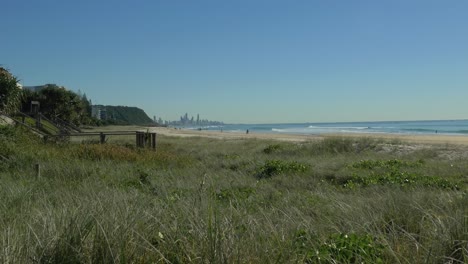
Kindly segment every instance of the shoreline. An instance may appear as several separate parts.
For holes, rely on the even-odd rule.
[[[460,135],[453,135],[439,134],[431,135],[399,134],[381,133],[377,134],[373,133],[345,133],[315,134],[306,135],[302,134],[272,133],[261,133],[251,132],[248,134],[244,133],[212,131],[206,130],[186,130],[163,127],[150,127],[149,130],[165,136],[188,137],[200,137],[230,140],[241,139],[251,139],[274,140],[293,142],[301,142],[317,140],[321,140],[328,137],[362,138],[363,137],[367,138],[391,140],[399,140],[412,143],[431,144],[441,145],[439,144],[461,145],[468,146],[468,136]]]

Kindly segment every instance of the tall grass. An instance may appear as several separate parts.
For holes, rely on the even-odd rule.
[[[136,149],[122,145],[44,144],[33,139],[24,131],[1,127],[0,148],[2,157],[0,171],[0,263],[294,263],[298,262],[345,263],[465,263],[468,259],[468,206],[467,185],[468,165],[461,159],[443,160],[435,146],[430,154],[412,153],[400,154],[396,151],[381,149],[383,143],[400,149],[400,143],[334,138],[316,142],[290,143],[256,140],[224,140],[160,137],[157,152]],[[353,168],[353,164],[390,164],[389,160],[397,160],[404,164],[413,164],[422,159],[421,165],[398,167],[420,177],[438,177],[457,182],[461,188],[454,189],[414,184],[411,188],[393,184],[358,185],[354,188],[344,188],[342,183],[354,173],[366,178],[383,168]],[[303,164],[307,169],[283,169],[265,177],[257,177],[260,169],[275,160],[288,168],[289,164]],[[42,169],[41,178],[37,179],[32,166],[40,162]],[[333,249],[333,245],[350,249],[342,251]]]

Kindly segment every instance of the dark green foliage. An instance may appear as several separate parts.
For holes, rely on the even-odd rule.
[[[58,118],[73,124],[80,124],[80,122],[86,114],[86,107],[81,98],[77,94],[62,87],[59,87],[55,85],[48,85],[47,87],[41,90],[38,94],[39,100],[41,104],[41,112],[45,115],[50,119],[55,120]]]
[[[19,110],[21,104],[22,94],[22,90],[18,86],[18,79],[12,75],[5,69],[0,67],[0,112],[4,112],[8,114],[14,113]]]
[[[295,161],[291,162],[288,162],[280,160],[270,160],[268,161],[267,161],[261,166],[256,170],[256,177],[261,179],[262,178],[269,178],[275,175],[286,173],[295,173],[304,172],[310,167],[306,164],[303,164]]]
[[[128,125],[148,125],[154,123],[152,119],[148,117],[146,113],[141,109],[136,107],[118,106],[112,106],[106,105],[108,106],[97,106],[106,110],[107,115],[107,119],[101,121],[105,124]]]
[[[423,166],[424,162],[425,161],[419,160],[415,162],[394,159],[390,160],[362,160],[351,165],[351,168],[363,170],[360,172],[354,172],[353,175],[342,183],[344,187],[349,188],[360,186],[364,187],[374,185],[383,185],[412,186],[418,186],[453,189],[459,189],[459,184],[455,182],[436,176],[425,176],[418,173],[401,170],[403,168],[415,168]],[[370,174],[365,172],[370,171]]]
[[[446,189],[459,189],[459,184],[440,177],[434,176],[424,176],[413,173],[396,171],[392,171],[381,174],[372,174],[367,176],[363,176],[355,174],[342,185],[347,188],[352,188],[358,186],[362,186],[364,187],[374,185],[383,185],[410,186],[419,186],[439,188]]]
[[[308,263],[383,263],[382,257],[385,249],[384,245],[376,241],[376,239],[369,235],[345,234],[332,234],[324,243],[321,243],[317,249],[309,251],[305,262]]]
[[[397,169],[403,167],[418,167],[423,165],[424,161],[423,160],[419,160],[415,162],[405,161],[397,159],[393,159],[389,160],[362,160],[358,162],[351,164],[352,168],[363,169],[385,168],[390,169]]]
[[[264,150],[263,148],[263,152],[266,154],[269,154],[277,151],[281,149],[281,145],[277,144],[271,144],[273,145],[268,145]]]
[[[31,101],[38,101],[40,104],[40,112],[49,119],[54,120],[52,121],[62,120],[69,123],[77,125],[84,124],[91,124],[94,122],[89,111],[90,104],[87,98],[81,96],[72,91],[66,89],[53,84],[48,84],[38,92],[34,92],[27,90],[24,91],[24,97],[22,103],[22,111],[28,113],[30,112],[30,105]]]

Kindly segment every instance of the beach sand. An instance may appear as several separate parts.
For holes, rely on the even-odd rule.
[[[251,132],[248,134],[244,133],[198,130],[181,130],[172,128],[158,127],[146,128],[161,135],[184,137],[203,137],[221,139],[253,139],[276,140],[294,142],[300,142],[318,140],[328,137],[339,137],[360,138],[364,137],[378,139],[395,140],[399,140],[406,142],[425,144],[436,144],[463,145],[468,146],[468,136],[456,135],[442,135],[438,134],[430,135],[410,135],[388,134],[343,133],[337,134],[308,135],[290,134],[260,133]]]

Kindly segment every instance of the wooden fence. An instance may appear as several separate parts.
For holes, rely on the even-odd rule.
[[[47,136],[48,138],[73,137],[93,137],[99,136],[99,142],[102,144],[106,143],[107,136],[116,136],[135,135],[136,146],[140,148],[150,147],[154,150],[156,149],[157,133],[153,132],[129,131],[109,131],[107,132],[86,132],[70,134],[56,135],[51,135]]]
[[[128,135],[130,136],[135,135],[135,140],[137,148],[143,148],[148,147],[154,150],[156,149],[157,133],[153,132],[131,131],[117,131],[87,132],[71,133],[71,130],[82,131],[75,127],[68,128],[69,124],[65,124],[65,123],[58,125],[52,121],[47,119],[39,113],[34,117],[32,117],[23,113],[19,112],[17,118],[3,114],[0,117],[3,115],[12,120],[18,125],[24,126],[38,135],[46,141],[49,139],[58,139],[67,140],[71,137],[86,137],[99,136],[99,142],[102,144],[106,143],[106,139],[110,136],[123,136]],[[58,130],[57,134],[47,134],[44,129],[47,125],[48,130]],[[35,120],[34,126],[30,125],[25,122],[26,118],[30,118]],[[42,121],[44,120],[48,121],[47,123]]]

